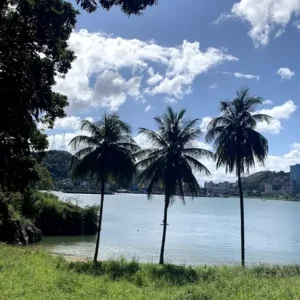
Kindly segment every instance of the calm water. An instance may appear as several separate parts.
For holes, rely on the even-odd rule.
[[[240,232],[239,199],[203,198],[192,199],[186,199],[186,206],[178,198],[169,210],[165,258],[166,262],[178,264],[238,264],[240,257]],[[107,195],[105,200],[103,226],[101,241],[100,258],[104,259],[125,257],[130,260],[134,258],[142,262],[158,262],[162,234],[163,204],[163,196],[155,196],[149,202],[145,195],[123,194]],[[283,264],[300,263],[300,203],[280,201],[266,201],[247,199],[245,205],[246,259],[248,264],[268,263],[273,264]],[[44,237],[41,245],[49,251],[61,254],[92,258],[94,251],[95,237],[62,237],[56,238]],[[83,195],[57,193],[61,199],[76,199],[81,206],[99,204],[100,195]]]

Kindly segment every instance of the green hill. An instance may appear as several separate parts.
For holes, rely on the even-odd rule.
[[[71,178],[71,173],[70,168],[71,162],[73,155],[67,151],[63,151],[53,150],[54,151],[49,151],[47,152],[42,164],[47,168],[51,175],[54,181],[55,180],[66,178]]]
[[[282,171],[281,172],[261,171],[242,178],[245,190],[253,191],[254,190],[260,191],[264,191],[264,185],[267,184],[272,184],[275,191],[284,190],[289,190],[290,173],[286,173]]]

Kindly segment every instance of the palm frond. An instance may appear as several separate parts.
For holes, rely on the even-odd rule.
[[[101,134],[100,130],[99,129],[102,125],[102,121],[100,120],[101,121],[92,122],[88,120],[82,120],[81,123],[81,130],[90,132],[92,135],[93,136],[100,136]]]
[[[264,114],[255,114],[251,116],[253,117],[252,118],[257,122],[265,122],[269,124],[273,118],[271,116]]]
[[[199,148],[185,148],[184,150],[183,148],[183,153],[187,155],[194,156],[192,157],[198,158],[205,157],[209,159],[214,159],[215,157],[214,153],[208,150]]]
[[[196,170],[196,171],[203,172],[207,175],[211,175],[210,171],[200,162],[196,159],[191,156],[187,155],[184,155],[184,157],[192,168]]]
[[[140,134],[144,134],[146,136],[150,143],[156,146],[162,147],[166,147],[167,145],[167,143],[165,141],[159,134],[152,130],[144,128],[140,128],[139,132]]]
[[[102,141],[103,140],[98,140],[94,137],[92,137],[80,135],[75,137],[69,142],[69,144],[72,148],[72,149],[76,150],[79,146],[83,145],[84,146],[96,147],[100,145]]]

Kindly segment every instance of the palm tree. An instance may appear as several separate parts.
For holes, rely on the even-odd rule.
[[[160,257],[159,263],[164,264],[164,252],[166,236],[168,207],[174,201],[174,195],[179,195],[184,203],[184,194],[188,192],[193,197],[199,195],[200,187],[191,169],[209,174],[209,170],[201,163],[196,159],[200,157],[214,157],[210,151],[204,149],[200,149],[194,146],[194,142],[200,137],[201,133],[200,127],[195,127],[197,120],[182,120],[187,110],[182,110],[177,113],[169,106],[166,113],[163,116],[154,118],[158,126],[158,131],[141,128],[140,133],[145,135],[154,148],[151,148],[138,151],[134,156],[139,159],[137,166],[143,170],[139,177],[141,185],[148,184],[147,194],[149,199],[153,193],[155,188],[162,186],[164,190],[165,197],[163,227],[163,232]]]
[[[101,201],[99,217],[99,222],[94,259],[95,264],[97,262],[100,239],[100,234],[102,226],[103,207],[104,203],[105,184],[110,180],[120,181],[120,179],[130,181],[135,173],[136,169],[135,162],[132,153],[140,149],[131,137],[131,129],[129,125],[121,120],[117,114],[104,114],[100,120],[93,122],[86,120],[82,121],[81,130],[85,130],[89,132],[90,136],[81,135],[77,136],[71,140],[70,145],[75,149],[83,146],[74,156],[72,163],[74,167],[74,175],[78,177],[88,175],[96,177],[97,181],[101,183]],[[79,159],[79,163],[75,164],[75,159]]]
[[[241,262],[243,267],[245,264],[245,249],[244,226],[244,206],[242,184],[241,175],[245,173],[249,173],[249,169],[255,166],[255,161],[264,164],[268,151],[268,143],[265,137],[255,130],[258,122],[265,122],[269,123],[271,117],[265,114],[255,113],[257,105],[262,104],[263,98],[250,95],[248,89],[242,89],[237,93],[235,98],[230,102],[221,102],[221,115],[213,119],[208,125],[208,131],[206,137],[207,142],[214,142],[217,168],[224,166],[226,171],[230,173],[235,171],[238,178],[238,183],[240,198],[241,239]]]

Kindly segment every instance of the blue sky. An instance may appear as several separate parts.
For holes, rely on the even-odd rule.
[[[67,110],[67,118],[57,121],[55,129],[48,132],[51,150],[66,148],[63,144],[63,132],[65,132],[65,144],[78,132],[80,120],[86,118],[98,119],[105,110],[118,111],[121,117],[132,125],[133,134],[142,146],[147,146],[147,142],[138,133],[138,128],[142,126],[154,129],[153,117],[164,112],[166,105],[171,105],[176,109],[187,108],[189,118],[200,118],[199,125],[204,130],[208,121],[218,114],[219,101],[233,99],[236,90],[245,87],[250,88],[251,93],[268,100],[260,109],[274,117],[274,121],[269,125],[260,123],[258,128],[269,140],[270,154],[265,167],[258,166],[255,171],[265,169],[279,171],[289,169],[289,165],[300,162],[300,140],[298,133],[300,111],[297,107],[300,90],[299,70],[300,36],[300,23],[297,16],[300,12],[300,0],[226,0],[222,1],[210,0],[201,0],[178,1],[160,0],[158,5],[147,9],[141,16],[126,17],[117,7],[108,12],[100,9],[91,15],[81,11],[75,31],[70,38],[69,45],[78,57],[65,79],[58,79],[54,89],[68,96],[70,105]],[[212,173],[211,179],[198,175],[200,180],[234,180],[234,176],[227,176],[223,170],[215,170],[213,162],[206,162]],[[200,139],[199,146],[210,148]]]

